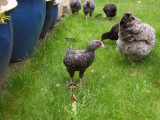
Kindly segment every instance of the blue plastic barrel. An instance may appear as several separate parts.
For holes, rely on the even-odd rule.
[[[39,38],[44,23],[46,11],[46,1],[44,0],[17,0],[18,4],[18,5],[14,12],[13,10],[12,16],[13,24],[13,49],[11,57],[10,62],[13,62],[24,59],[25,58],[30,56],[33,52]]]
[[[55,5],[54,3],[54,7],[53,18],[50,26],[50,30],[51,29],[54,27],[57,20],[58,14],[58,4],[60,3],[56,3]]]
[[[40,39],[43,39],[46,35],[48,31],[52,21],[54,9],[53,1],[46,1],[46,10],[45,21],[40,35]]]
[[[13,45],[13,33],[12,22],[12,18],[9,20],[6,19],[5,22],[8,24],[0,24],[0,90],[2,85],[2,84],[4,80],[5,75],[10,59],[12,51]],[[12,9],[6,12],[5,13],[6,16],[10,16],[11,18],[11,15],[12,11],[16,8]]]

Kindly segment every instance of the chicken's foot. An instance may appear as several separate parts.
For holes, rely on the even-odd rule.
[[[108,20],[112,20],[112,17],[107,17]]]
[[[69,84],[68,82],[68,86],[71,85],[75,84],[72,82],[72,78],[71,77]]]
[[[127,57],[130,62],[131,62],[132,66],[136,65],[135,64],[130,57]]]
[[[77,84],[78,88],[80,86],[82,86],[81,83],[81,77],[80,80]]]
[[[78,12],[80,11],[77,11],[76,16],[78,16]]]

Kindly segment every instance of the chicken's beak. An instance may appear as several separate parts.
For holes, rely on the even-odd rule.
[[[105,48],[104,44],[101,42],[101,47],[100,45],[97,49],[101,48]]]
[[[103,47],[101,48],[105,48],[104,44],[101,42],[101,44],[100,48]]]

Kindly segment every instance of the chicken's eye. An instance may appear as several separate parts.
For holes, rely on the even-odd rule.
[[[102,45],[100,44],[102,43],[96,42],[94,46],[95,47],[97,48]]]

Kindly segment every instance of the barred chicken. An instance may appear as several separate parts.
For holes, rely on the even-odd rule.
[[[90,20],[91,18],[91,17],[94,11],[95,7],[95,2],[92,0],[85,0],[85,2],[83,4],[83,11],[85,15],[86,19],[87,22],[87,15],[89,12],[90,16]]]
[[[75,16],[79,14],[78,13],[81,8],[81,1],[79,0],[70,0],[69,3],[70,8],[72,12],[72,14],[75,14]],[[77,12],[76,14],[74,13]]]
[[[71,78],[69,84],[67,85],[71,85],[73,84],[72,79],[74,75],[75,71],[80,71],[79,74],[80,80],[78,84],[79,87],[81,84],[81,80],[86,69],[91,65],[94,60],[95,56],[95,50],[101,48],[101,47],[105,48],[104,47],[103,43],[97,40],[92,40],[94,41],[91,41],[88,45],[86,50],[72,50],[71,48],[67,48],[66,51],[66,55],[64,59],[63,60],[64,65],[65,63],[66,69],[69,73]]]
[[[132,13],[128,12],[124,14],[123,17],[120,22],[120,26],[118,36],[119,34],[119,38],[117,41],[117,45],[118,49],[121,54],[125,55],[132,64],[133,65],[140,60],[145,56],[148,55],[154,46],[155,44],[155,30],[148,24],[144,23],[139,19],[135,17]]]

